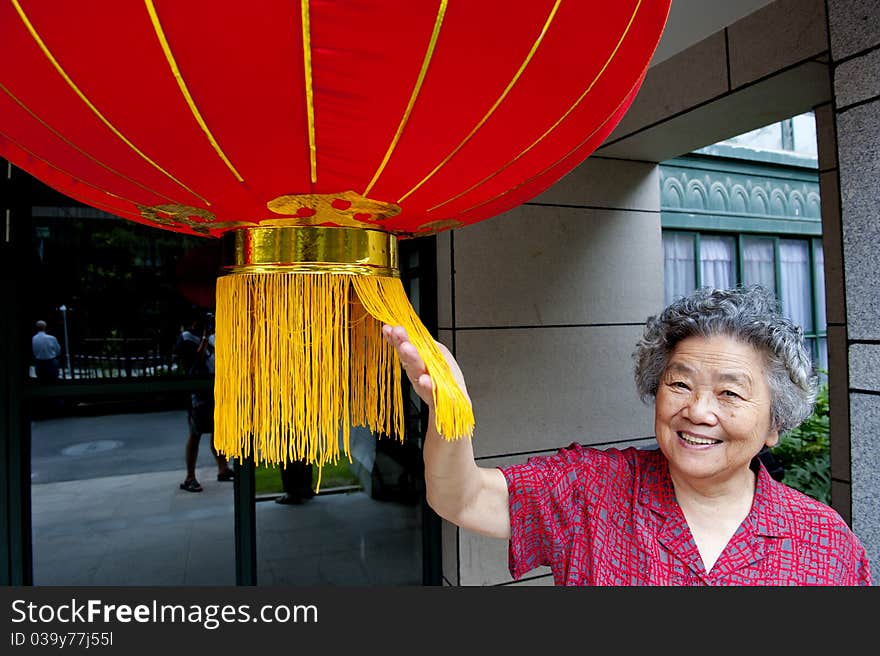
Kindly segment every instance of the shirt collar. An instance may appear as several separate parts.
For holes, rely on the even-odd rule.
[[[751,510],[742,525],[754,534],[772,537],[783,537],[791,534],[791,527],[785,511],[787,507],[782,491],[782,484],[774,480],[756,455],[750,466],[752,470],[758,472],[754,499]],[[666,518],[680,512],[668,468],[668,461],[658,448],[655,457],[648,460],[640,476],[639,503]]]
[[[667,518],[676,511],[677,502],[675,498],[674,490],[668,468],[668,462],[660,450],[656,449],[650,453],[654,456],[648,460],[640,475],[639,503]]]
[[[771,537],[781,537],[790,535],[792,531],[788,517],[787,506],[783,493],[783,488],[781,483],[773,479],[760,459],[756,456],[750,465],[753,470],[757,469],[757,483],[752,508],[744,523],[749,528],[756,534]]]

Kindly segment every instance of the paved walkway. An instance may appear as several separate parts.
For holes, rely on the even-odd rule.
[[[179,490],[180,471],[143,473],[32,485],[34,585],[188,585],[235,585],[234,549],[233,484],[216,482],[216,468],[208,467],[196,471],[205,491],[195,494]],[[420,507],[372,499],[366,492],[357,492],[321,494],[302,506],[279,505],[270,500],[257,502],[258,585],[334,586],[420,585],[422,573]]]

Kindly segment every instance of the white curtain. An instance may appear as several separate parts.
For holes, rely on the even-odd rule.
[[[815,300],[816,306],[816,316],[818,323],[817,327],[819,331],[826,331],[826,319],[825,288],[824,269],[824,255],[822,245],[820,241],[816,240],[816,246],[814,250],[814,265],[816,288],[816,296]]]
[[[735,239],[732,237],[701,235],[700,245],[701,285],[722,289],[727,289],[736,286],[735,265]]]
[[[760,237],[742,236],[743,262],[743,285],[760,284],[775,292],[776,291],[774,243],[773,239]]]
[[[696,285],[696,280],[694,254],[694,236],[689,234],[663,233],[662,238],[664,253],[664,278],[665,300],[667,305],[675,299],[692,291]]]
[[[784,314],[797,324],[803,327],[806,332],[812,332],[814,328],[811,303],[810,258],[809,243],[804,240],[783,240],[779,241],[780,273],[780,292],[779,296]]]
[[[825,296],[824,261],[824,255],[822,245],[819,240],[815,240],[816,244],[814,251],[814,266],[816,286],[816,295],[815,300],[816,306],[817,332],[825,332],[827,328]],[[828,358],[827,337],[819,337],[819,360],[818,365],[822,370],[828,371]],[[827,379],[826,374],[820,374],[823,380]]]

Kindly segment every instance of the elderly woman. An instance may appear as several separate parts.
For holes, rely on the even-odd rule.
[[[428,501],[439,515],[469,531],[509,540],[509,566],[514,579],[543,564],[551,567],[556,585],[870,585],[871,576],[865,550],[840,516],[831,508],[773,479],[757,456],[762,448],[777,445],[780,433],[792,429],[811,414],[817,382],[799,329],[780,314],[773,294],[759,287],[724,290],[702,289],[669,305],[661,314],[650,318],[634,354],[636,387],[644,400],[654,399],[657,449],[598,450],[574,444],[551,455],[504,468],[478,468],[469,439],[445,441],[434,429],[430,374],[401,327],[384,326],[385,337],[395,346],[411,383],[432,412],[423,452]],[[459,384],[466,390],[458,365],[441,345]]]

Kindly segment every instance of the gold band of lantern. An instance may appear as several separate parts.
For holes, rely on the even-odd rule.
[[[397,237],[386,232],[356,228],[312,226],[284,226],[280,227],[256,227],[231,231],[224,235],[227,265],[223,266],[226,273],[331,273],[389,277],[399,278],[399,267]]]

